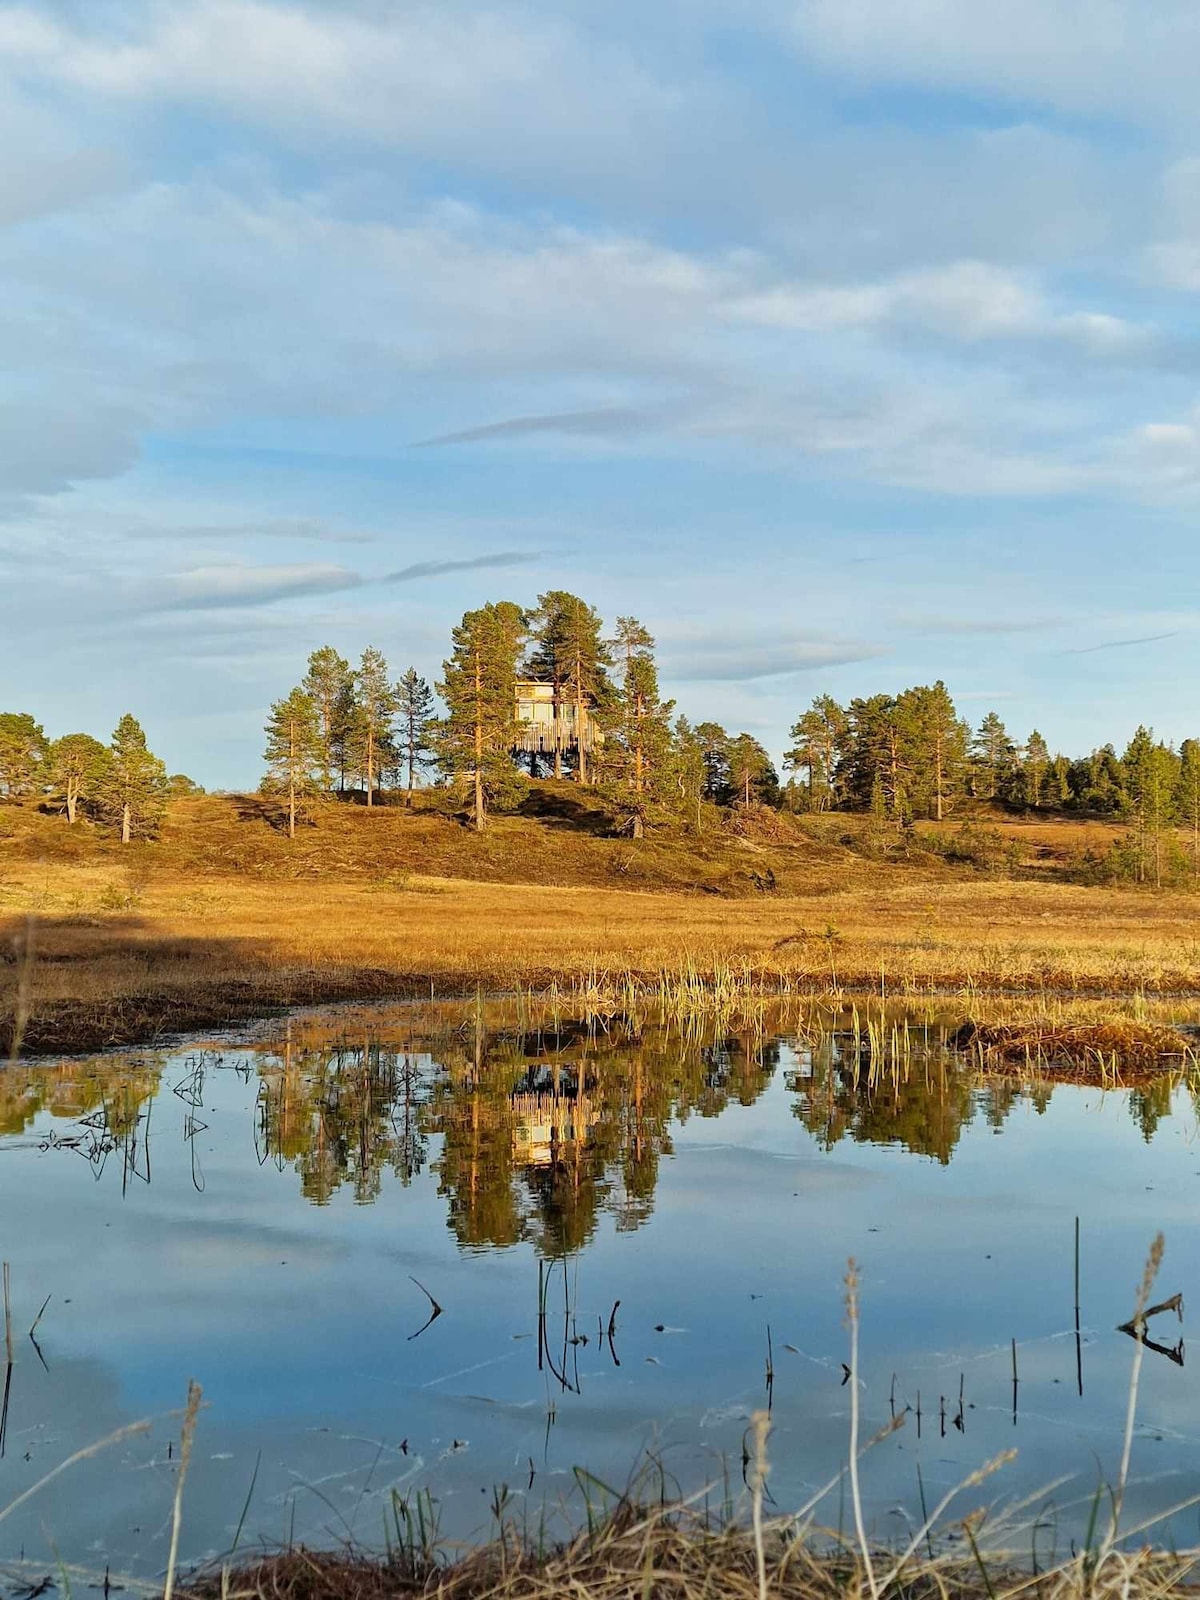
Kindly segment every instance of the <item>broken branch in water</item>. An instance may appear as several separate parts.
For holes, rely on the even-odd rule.
[[[431,1313],[426,1322],[408,1338],[407,1343],[417,1338],[433,1324],[443,1313],[444,1309],[427,1288],[410,1274],[410,1279],[425,1295],[430,1302]]]
[[[1117,1330],[1137,1337],[1142,1333],[1149,1318],[1165,1312],[1175,1312],[1181,1324],[1183,1319],[1183,1301],[1181,1293],[1177,1293],[1162,1302],[1135,1312],[1134,1317],[1119,1325]]]

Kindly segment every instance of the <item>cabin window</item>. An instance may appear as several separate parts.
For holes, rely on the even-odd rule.
[[[518,719],[526,722],[535,720],[537,708],[535,702],[521,698],[518,702],[517,711]]]

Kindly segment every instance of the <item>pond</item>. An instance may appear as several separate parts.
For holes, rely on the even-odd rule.
[[[1150,1241],[1162,1231],[1167,1251],[1153,1299],[1190,1294],[1200,1268],[1200,1158],[1195,1104],[1180,1077],[1108,1091],[967,1070],[925,1020],[903,1032],[905,1048],[870,1064],[846,1017],[735,1030],[523,1017],[504,1007],[395,1007],[298,1015],[237,1043],[0,1069],[0,1256],[9,1263],[14,1351],[0,1461],[0,1511],[63,1460],[142,1417],[152,1424],[72,1466],[0,1522],[0,1562],[152,1578],[166,1567],[182,1405],[190,1378],[204,1390],[184,1500],[182,1553],[189,1562],[266,1542],[383,1546],[400,1498],[427,1490],[447,1539],[486,1539],[496,1518],[562,1526],[651,1457],[670,1491],[706,1491],[714,1508],[743,1496],[743,1446],[751,1414],[771,1404],[770,1488],[777,1511],[799,1508],[845,1464],[850,1404],[843,1280],[851,1257],[860,1275],[862,1436],[907,1413],[862,1459],[863,1503],[874,1535],[895,1543],[941,1495],[1003,1449],[1018,1455],[952,1508],[1027,1502],[1020,1539],[1047,1560],[1085,1527],[1097,1483],[1117,1478],[1134,1341],[1124,1333]],[[1148,1325],[1125,1526],[1161,1513],[1197,1490],[1200,1397],[1173,1310]],[[842,1484],[816,1508],[824,1525],[850,1524]],[[1195,1508],[1155,1534],[1197,1540]]]

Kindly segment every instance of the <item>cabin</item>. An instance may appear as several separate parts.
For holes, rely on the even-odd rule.
[[[560,698],[556,714],[554,686],[550,683],[532,680],[519,680],[516,685],[516,730],[513,749],[519,753],[553,756],[556,751],[563,754],[581,749],[588,755],[604,743],[603,734],[592,716],[590,704],[583,704],[577,728],[577,708],[573,699]]]

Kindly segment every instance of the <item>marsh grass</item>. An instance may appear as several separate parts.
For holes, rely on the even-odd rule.
[[[281,1007],[362,998],[559,988],[599,1007],[657,1003],[686,1014],[769,997],[960,997],[969,1016],[977,996],[1200,997],[1200,951],[1193,895],[1080,886],[1041,872],[1017,880],[955,871],[933,856],[916,861],[866,861],[819,826],[789,822],[780,842],[713,836],[649,839],[636,847],[553,818],[506,818],[481,837],[432,812],[341,807],[320,818],[292,848],[257,797],[211,796],[175,802],[158,841],[127,847],[22,806],[0,807],[0,1054],[69,1052],[150,1041],[183,1031],[222,1026]],[[1042,822],[1010,829],[1054,861],[1091,844],[1091,825]]]

